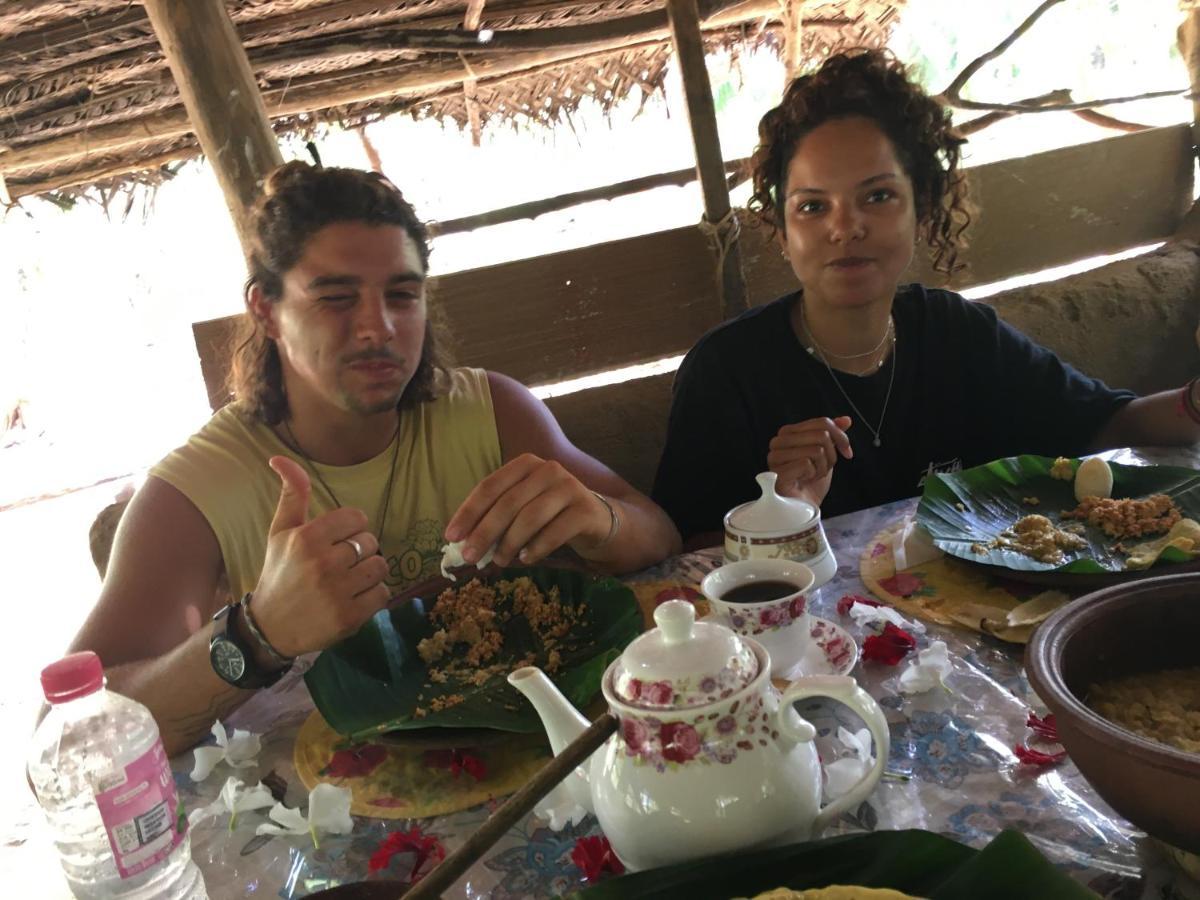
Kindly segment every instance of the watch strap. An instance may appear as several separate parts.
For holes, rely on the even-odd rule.
[[[214,669],[219,677],[236,687],[244,689],[254,689],[268,687],[276,683],[286,672],[288,667],[272,671],[263,671],[256,662],[253,653],[239,634],[236,628],[236,621],[241,609],[241,604],[236,602],[223,607],[214,617],[214,628],[210,642],[210,660],[214,660]],[[215,648],[221,643],[231,645],[240,653],[243,660],[243,671],[238,679],[230,679],[215,663]]]
[[[274,647],[261,631],[251,611],[252,592],[247,592],[241,600],[242,611],[247,628],[252,636],[271,658],[275,662],[286,670],[294,661],[294,657],[285,656]]]

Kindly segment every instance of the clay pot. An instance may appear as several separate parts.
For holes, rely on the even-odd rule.
[[[1200,665],[1200,574],[1176,574],[1114,586],[1084,596],[1059,610],[1036,631],[1026,650],[1026,665],[1031,685],[1055,715],[1061,741],[1074,763],[1103,799],[1137,827],[1177,848],[1200,853],[1200,814],[1196,811],[1200,790],[1200,754],[1189,753],[1134,734],[1102,718],[1083,703],[1090,684],[1122,676]]]

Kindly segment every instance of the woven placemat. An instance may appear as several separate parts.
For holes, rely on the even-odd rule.
[[[895,539],[906,523],[902,520],[889,526],[871,540],[860,558],[860,576],[864,584],[874,596],[909,616],[936,624],[960,626],[1013,643],[1026,643],[1036,624],[1006,625],[1010,612],[1029,603],[1028,610],[1051,608],[1069,601],[1071,596],[1061,591],[1050,591],[1027,584],[995,578],[979,567],[945,555],[897,573],[893,551]]]

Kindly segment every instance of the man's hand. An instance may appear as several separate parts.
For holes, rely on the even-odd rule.
[[[387,604],[391,593],[383,583],[388,563],[378,554],[378,540],[369,530],[367,515],[359,509],[338,508],[309,521],[308,512],[311,484],[306,471],[292,459],[276,455],[269,463],[282,480],[279,502],[270,528],[262,573],[254,593],[253,612],[262,633],[281,654],[293,656],[322,649],[355,632],[372,615]],[[355,541],[361,549],[360,557],[349,541]]]
[[[842,416],[833,419],[825,418],[812,419],[782,427],[769,444],[768,468],[778,474],[777,489],[782,495],[806,500],[819,507],[827,493],[831,482],[833,470],[839,456],[849,459],[854,456],[846,430],[853,424],[850,417]]]
[[[566,543],[585,557],[608,537],[613,519],[602,501],[560,463],[527,452],[509,462],[480,482],[457,510],[446,528],[445,536],[448,541],[466,541],[462,556],[469,563],[474,563],[495,544],[494,562],[502,567],[516,560],[532,565]]]

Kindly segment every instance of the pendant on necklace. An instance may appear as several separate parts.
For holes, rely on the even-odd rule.
[[[873,444],[876,448],[881,446],[881,441],[880,439],[877,435],[873,440]]]

